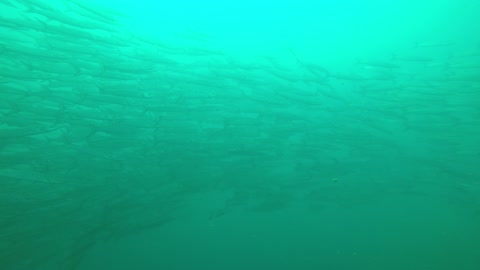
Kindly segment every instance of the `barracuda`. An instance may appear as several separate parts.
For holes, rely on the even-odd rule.
[[[0,140],[9,140],[30,136],[47,133],[55,131],[60,129],[64,127],[63,125],[43,124],[45,125],[39,125],[23,127],[16,127],[0,128]]]

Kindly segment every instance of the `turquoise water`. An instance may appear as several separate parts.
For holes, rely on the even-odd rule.
[[[445,1],[241,1],[181,1],[162,4],[156,1],[4,0],[0,2],[0,270],[193,269],[222,270],[226,269],[437,270],[480,270],[480,38],[478,32],[480,5],[474,0]]]

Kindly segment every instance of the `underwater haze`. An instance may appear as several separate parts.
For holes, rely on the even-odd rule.
[[[480,2],[473,0],[440,0],[238,1],[214,1],[0,0],[0,270],[98,270],[103,269],[226,270],[480,270],[480,19]]]

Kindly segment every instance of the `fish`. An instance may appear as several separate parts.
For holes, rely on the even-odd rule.
[[[410,55],[398,56],[394,54],[392,57],[392,60],[395,60],[409,62],[430,62],[434,60],[433,58],[425,56],[414,55]]]
[[[3,178],[8,178],[12,180],[21,182],[38,183],[57,183],[55,184],[61,183],[59,180],[45,174],[36,173],[32,171],[26,170],[1,169],[0,172],[0,177]]]
[[[401,67],[397,64],[388,62],[380,61],[370,60],[368,61],[359,61],[356,63],[360,65],[363,67],[370,68],[368,67],[375,68],[392,69],[396,69]]]
[[[450,46],[455,45],[455,42],[418,42],[416,43],[415,44],[415,48],[423,48],[440,47],[446,47]]]
[[[36,135],[48,133],[57,130],[61,129],[64,125],[60,125],[48,124],[42,125],[37,125],[22,127],[6,127],[0,128],[0,140],[9,140],[21,138]]]

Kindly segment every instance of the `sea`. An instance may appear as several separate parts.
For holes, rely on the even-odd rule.
[[[189,0],[167,1],[142,0],[0,0],[0,270],[439,270],[480,270],[480,20],[479,0],[314,0],[254,1]]]

